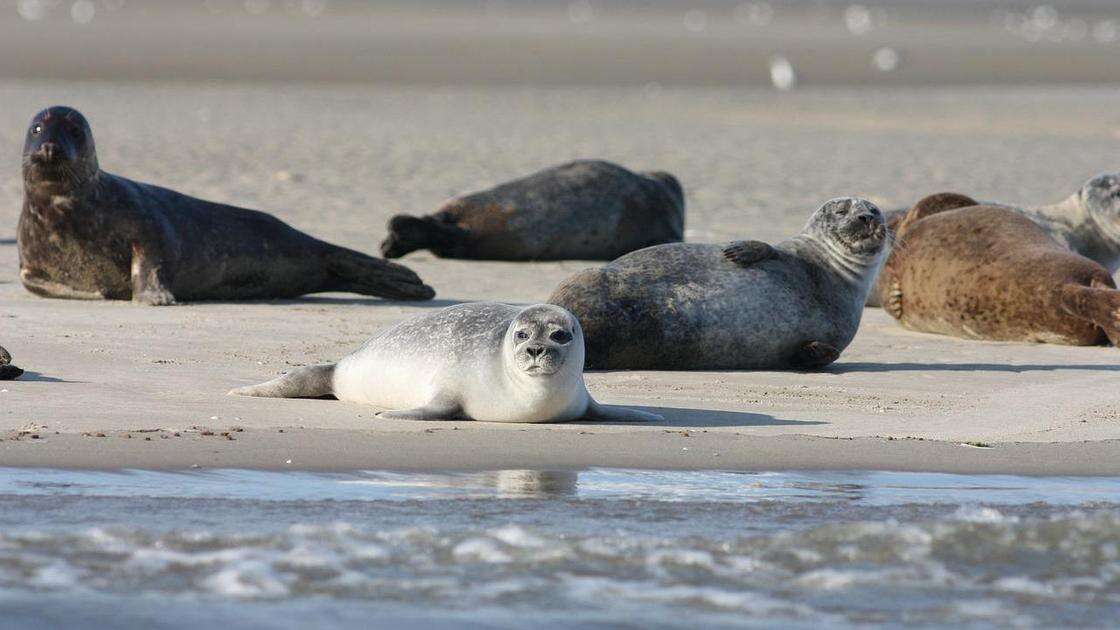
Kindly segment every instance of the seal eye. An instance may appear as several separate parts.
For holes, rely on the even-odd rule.
[[[555,342],[561,344],[565,344],[569,343],[572,339],[572,335],[566,331],[561,330],[557,330],[550,335],[550,339]]]
[[[31,130],[31,134],[35,136],[39,135],[42,131],[42,125],[40,124],[36,124],[32,126]]]
[[[529,338],[529,334],[523,330],[518,330],[515,334],[516,339],[521,340],[526,340]]]

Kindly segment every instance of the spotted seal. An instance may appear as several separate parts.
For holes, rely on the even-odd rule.
[[[971,205],[982,205],[1006,207],[1021,213],[1039,225],[1052,238],[1072,251],[1098,263],[1114,274],[1120,269],[1120,173],[1113,172],[1100,174],[1088,180],[1079,190],[1062,201],[1054,204],[1031,207],[1017,207],[998,203],[973,201]],[[869,295],[867,305],[879,307],[886,288],[878,281]],[[892,234],[896,232],[896,224],[907,213],[908,209],[901,209],[887,213],[887,225]],[[931,212],[929,205],[931,201],[927,199],[925,212]],[[946,195],[960,193],[940,193],[944,200]]]
[[[858,328],[867,291],[886,250],[886,231],[880,210],[869,201],[848,197],[830,200],[815,211],[800,235],[774,246],[758,241],[741,241],[725,245],[701,244],[674,244],[651,247],[620,258],[602,268],[583,271],[562,283],[547,301],[570,310],[585,328],[588,368],[688,370],[711,369],[815,369],[830,364],[850,342]]]
[[[435,292],[405,267],[318,240],[265,213],[203,201],[166,189],[125,179],[100,170],[90,127],[82,113],[67,107],[50,107],[35,116],[28,131],[23,153],[24,202],[18,230],[21,281],[30,292],[47,297],[85,299],[117,299],[157,305],[180,301],[282,298],[327,291],[351,292],[400,299],[430,299]]]
[[[433,214],[425,216],[396,215],[389,221],[389,235],[380,246],[385,258],[397,258],[415,250],[428,249],[439,257],[520,261],[572,259],[609,260],[644,247],[683,240],[685,204],[682,187],[676,178],[665,172],[634,173],[616,164],[599,160],[579,160],[550,168],[490,189],[454,198]]]
[[[898,222],[897,244],[880,273],[881,296],[886,310],[908,329],[974,339],[1089,345],[1120,342],[1120,293],[1107,269],[1096,262],[1071,251],[1054,239],[1051,233],[1020,212],[1003,206],[979,205],[970,198],[952,193],[944,193],[922,199]]]
[[[389,408],[379,416],[392,419],[429,420],[464,418],[482,421],[544,423],[576,420],[627,421],[657,420],[661,417],[637,410],[600,405],[590,397],[583,380],[584,338],[578,321],[564,309],[544,304],[523,308],[497,303],[468,303],[449,307],[390,327],[335,364],[304,367],[269,382],[230,391],[235,395],[288,398],[334,396],[340,400]]]

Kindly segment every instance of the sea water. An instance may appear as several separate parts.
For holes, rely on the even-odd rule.
[[[0,468],[0,628],[127,628],[528,627],[819,627],[823,626],[1112,627],[1120,617],[1120,478],[1061,478],[865,472],[766,473],[593,470],[577,472],[512,471],[424,474],[366,471],[343,474],[230,470],[89,472]]]

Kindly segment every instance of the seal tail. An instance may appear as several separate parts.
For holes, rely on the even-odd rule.
[[[379,245],[384,258],[398,258],[416,250],[429,249],[438,255],[454,246],[465,233],[463,229],[456,226],[443,223],[431,217],[417,217],[403,214],[392,217],[388,224],[389,236]]]
[[[261,384],[233,389],[227,395],[274,398],[317,398],[333,394],[333,376],[335,369],[335,364],[310,366],[299,368],[287,374]]]
[[[435,291],[423,282],[415,272],[405,266],[379,259],[351,250],[339,248],[339,250],[331,253],[328,262],[328,269],[335,281],[333,289],[393,299],[408,300],[428,300],[434,297]]]

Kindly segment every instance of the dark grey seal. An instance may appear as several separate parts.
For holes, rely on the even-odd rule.
[[[320,241],[265,213],[195,199],[170,190],[132,181],[100,170],[90,126],[80,112],[66,107],[51,107],[34,116],[23,151],[24,203],[19,223],[18,240],[22,283],[30,292],[47,297],[86,299],[118,299],[157,305],[179,301],[290,298],[312,293],[342,291],[400,299],[430,299],[435,292],[405,267]]]
[[[11,364],[12,358],[6,349],[0,346],[0,380],[13,380],[24,374],[23,370]]]
[[[835,361],[856,334],[869,285],[884,257],[887,233],[880,210],[869,201],[853,198],[838,198],[825,203],[812,216],[802,233],[775,246],[757,241],[739,241],[727,245],[673,244],[648,248],[623,257],[600,269],[585,270],[562,283],[547,301],[567,309],[579,319],[585,333],[588,368],[684,370],[715,369],[816,369]]]
[[[487,190],[450,199],[434,214],[423,216],[398,215],[389,220],[389,235],[380,246],[385,258],[397,258],[415,250],[428,249],[437,256],[447,258],[502,260],[609,260],[644,247],[683,240],[685,203],[682,188],[676,178],[665,172],[635,173],[607,161],[581,160],[553,167]]]

